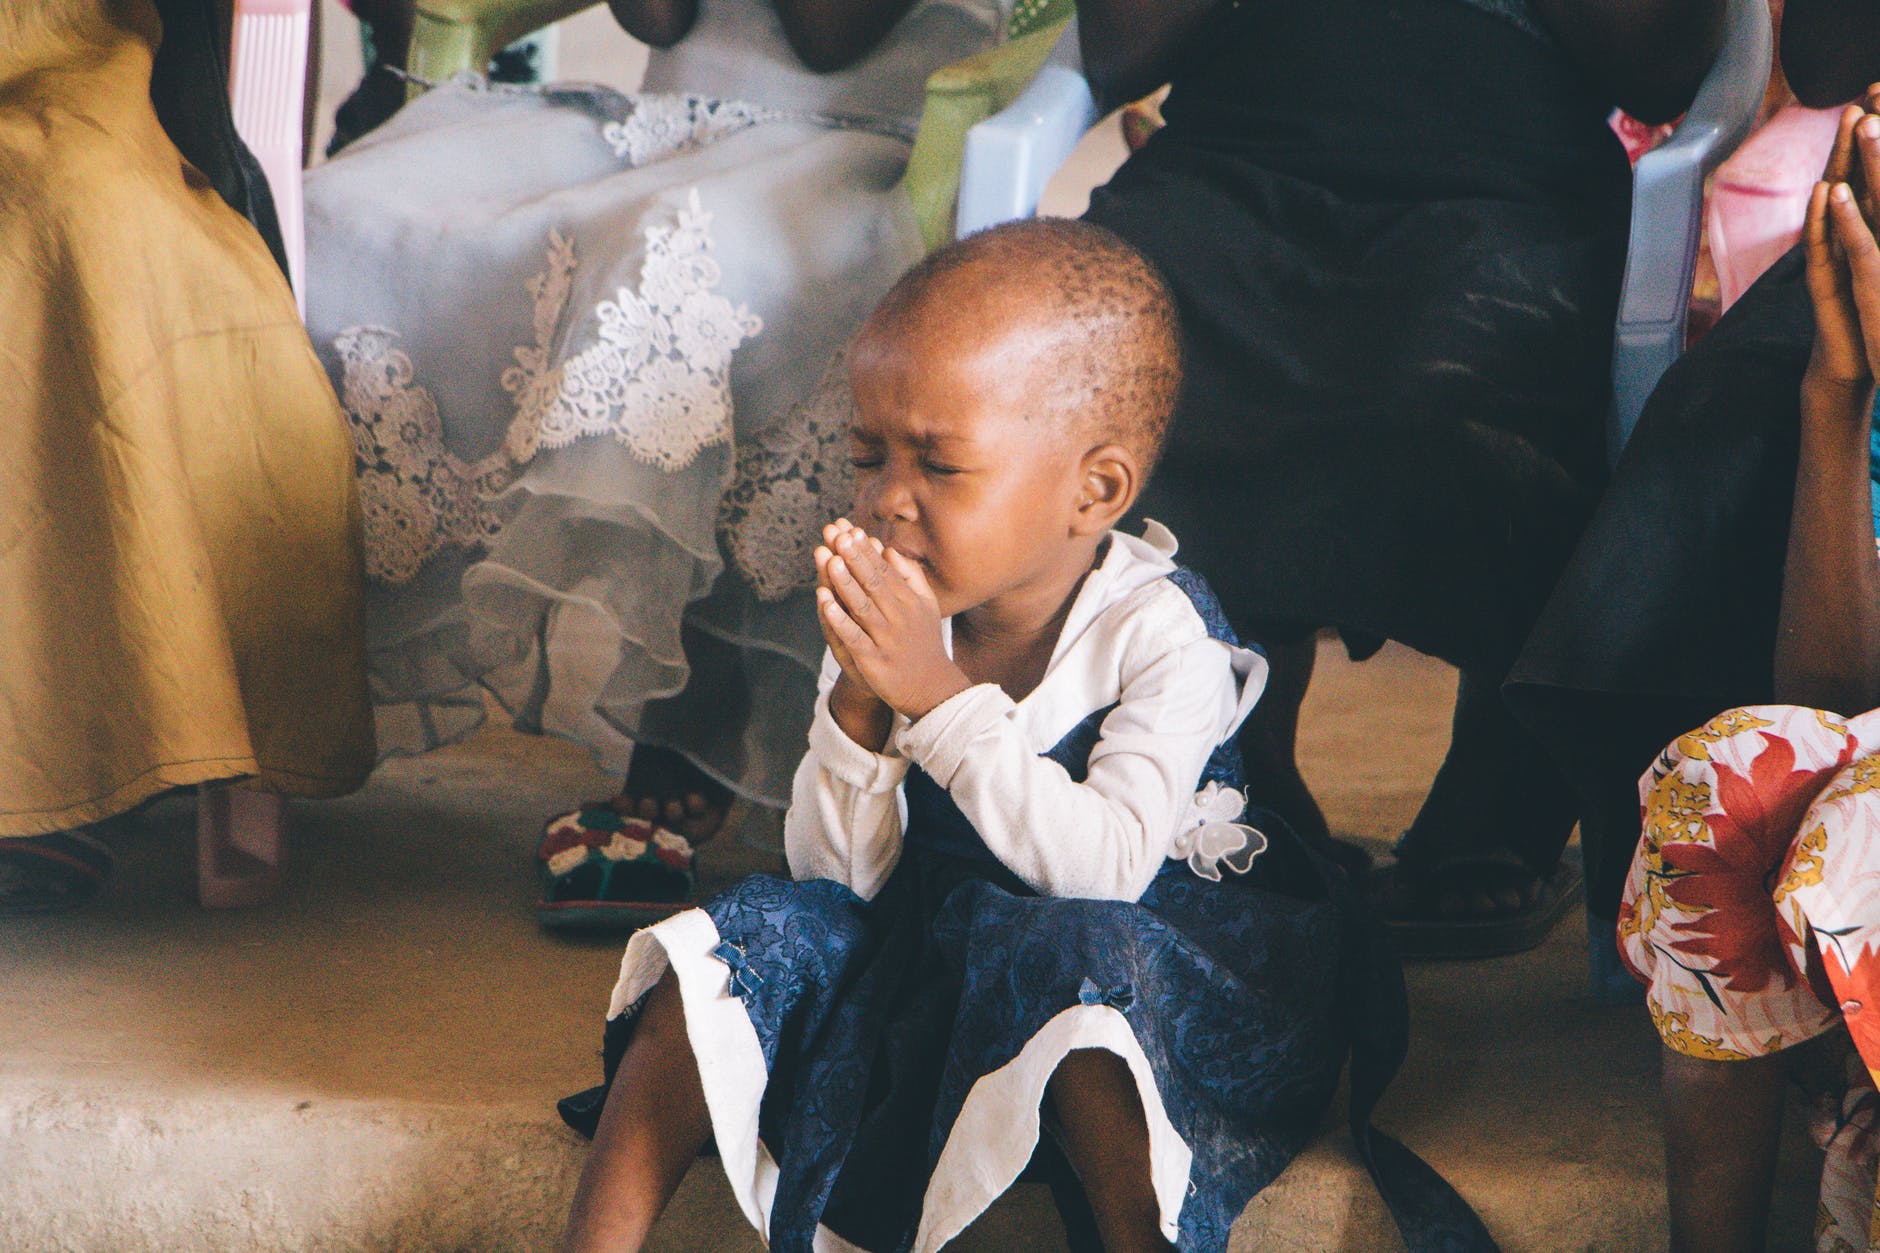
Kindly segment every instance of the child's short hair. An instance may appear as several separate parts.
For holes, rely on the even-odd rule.
[[[1128,445],[1151,467],[1160,454],[1182,381],[1179,323],[1172,292],[1148,260],[1130,244],[1104,227],[1074,219],[1037,218],[996,225],[934,252],[910,269],[877,307],[862,334],[889,330],[916,316],[969,316],[958,297],[990,292],[1022,298],[1046,329],[1054,355],[1040,364],[1052,371],[1052,407],[1068,424]]]

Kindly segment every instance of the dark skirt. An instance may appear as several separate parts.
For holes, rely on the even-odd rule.
[[[1173,285],[1183,317],[1188,379],[1168,450],[1141,508],[1185,537],[1184,558],[1207,575],[1236,621],[1272,638],[1321,625],[1397,640],[1497,678],[1511,661],[1573,544],[1603,475],[1602,430],[1629,207],[1629,171],[1601,102],[1558,48],[1505,20],[1454,0],[1320,0],[1228,6],[1178,68],[1162,131],[1093,196],[1088,216],[1144,250]]]
[[[1327,904],[1295,901],[1242,884],[1212,885],[1173,862],[1141,903],[1040,898],[987,878],[984,866],[913,848],[878,897],[867,903],[832,882],[793,883],[756,875],[707,903],[763,1051],[769,1077],[759,1114],[760,1135],[780,1167],[768,1236],[772,1249],[808,1251],[819,1222],[859,1247],[886,1252],[910,1247],[936,1170],[975,1083],[1002,1068],[1025,1069],[1018,1055],[1054,1018],[1081,1005],[1121,1011],[1157,1080],[1145,1103],[1153,1127],[1161,1110],[1196,1157],[1180,1216],[1183,1250],[1217,1250],[1245,1202],[1283,1169],[1312,1133],[1336,1085],[1346,1041],[1331,1005],[1339,951],[1337,922]],[[1021,1108],[1000,1108],[1000,1140],[969,1146],[976,1174],[1016,1136],[1057,1059],[1018,1084]],[[1017,1145],[1014,1173],[1032,1157],[1036,1140]],[[984,1122],[973,1122],[962,1136],[983,1136]]]
[[[1034,1119],[1064,1047],[1106,1047],[1132,1062],[1149,1127],[1159,1197],[1179,1208],[1179,1248],[1190,1253],[1221,1250],[1246,1203],[1281,1172],[1319,1127],[1350,1053],[1352,1130],[1414,1253],[1494,1249],[1469,1207],[1419,1159],[1369,1125],[1369,1113],[1404,1054],[1402,978],[1376,931],[1325,867],[1270,813],[1255,819],[1273,843],[1251,874],[1213,883],[1171,861],[1138,903],[1037,897],[998,864],[910,844],[891,879],[871,902],[832,882],[747,878],[701,907],[717,933],[711,961],[750,1021],[765,1069],[757,1132],[776,1168],[767,1236],[770,1248],[809,1253],[819,1224],[866,1250],[904,1250],[960,1230],[1022,1171],[1051,1183],[1076,1248],[1096,1248],[1087,1205],[1056,1144]],[[604,1051],[609,1083],[634,1031],[634,1006],[609,1020]],[[591,1135],[605,1088],[563,1102],[564,1118]],[[1314,883],[1320,888],[1300,895],[1278,887]]]
[[[1799,246],[1770,269],[1693,349],[1672,366],[1653,393],[1603,498],[1504,689],[1514,713],[1538,735],[1581,793],[1589,905],[1600,917],[1613,918],[1639,829],[1637,781],[1667,742],[1724,709],[1771,701],[1773,656],[1798,448],[1800,386],[1814,338]]]

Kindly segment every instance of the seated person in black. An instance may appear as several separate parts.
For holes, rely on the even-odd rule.
[[[1722,2],[1618,4],[1612,0],[1320,0],[1307,4],[1085,0],[1079,14],[1091,80],[1113,102],[1171,78],[1165,126],[1093,197],[1088,217],[1134,242],[1165,272],[1181,304],[1189,380],[1164,463],[1141,509],[1184,535],[1185,557],[1207,573],[1239,628],[1268,647],[1274,682],[1241,743],[1265,797],[1290,797],[1286,815],[1300,830],[1327,830],[1292,761],[1297,711],[1311,673],[1314,631],[1333,626],[1359,658],[1393,638],[1461,668],[1451,751],[1378,894],[1394,918],[1428,926],[1461,917],[1437,946],[1487,953],[1538,943],[1572,885],[1551,877],[1576,816],[1573,794],[1536,743],[1511,720],[1497,692],[1574,545],[1602,482],[1611,341],[1629,220],[1629,165],[1606,120],[1615,103],[1646,121],[1669,120],[1688,106],[1721,38]]]

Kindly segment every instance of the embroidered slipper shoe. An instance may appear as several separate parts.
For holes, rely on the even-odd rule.
[[[536,916],[543,926],[559,930],[590,932],[628,931],[660,921],[692,906],[694,850],[685,837],[640,818],[622,815],[609,804],[595,803],[556,817],[546,825],[537,853],[537,866],[543,889]]]
[[[81,829],[39,835],[0,838],[0,917],[55,912],[76,908],[95,897],[111,873],[115,858],[105,846]]]

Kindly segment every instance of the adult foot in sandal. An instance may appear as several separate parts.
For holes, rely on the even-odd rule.
[[[621,814],[658,824],[685,836],[695,846],[709,841],[724,825],[732,798],[731,791],[677,751],[656,745],[639,744],[633,749],[622,791],[612,804]]]
[[[111,873],[114,858],[104,845],[83,831],[75,830],[30,836],[0,837],[0,916],[57,912],[76,908],[95,897]]]
[[[1539,904],[1545,891],[1545,878],[1511,854],[1492,854],[1476,857],[1448,859],[1431,865],[1399,860],[1375,867],[1366,882],[1366,899],[1388,920],[1461,920],[1492,919],[1518,914]]]
[[[1450,749],[1414,823],[1397,843],[1395,864],[1373,872],[1367,892],[1405,955],[1488,956],[1518,951],[1538,945],[1561,915],[1566,898],[1580,893],[1580,870],[1559,857],[1577,817],[1572,793],[1538,747],[1508,715],[1495,684],[1466,673],[1460,678]]]
[[[1365,885],[1367,900],[1382,918],[1400,954],[1406,957],[1454,958],[1489,957],[1524,951],[1539,945],[1582,890],[1582,875],[1576,862],[1565,858],[1545,876],[1511,853],[1499,852],[1445,859],[1428,865],[1398,860],[1373,870]]]

